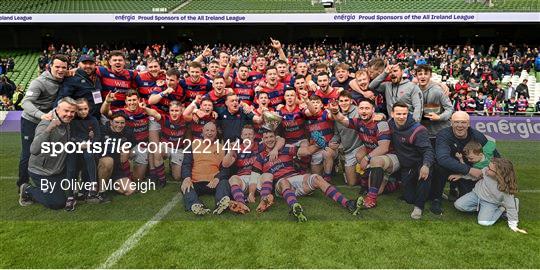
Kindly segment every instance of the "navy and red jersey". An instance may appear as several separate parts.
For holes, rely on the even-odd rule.
[[[331,82],[330,87],[338,88],[342,88],[345,90],[349,90],[351,89],[349,85],[350,81],[354,80],[353,79],[352,77],[348,77],[344,82],[339,82],[337,78],[336,78]]]
[[[328,92],[323,92],[322,90],[318,89],[314,92],[313,91],[313,95],[317,95],[317,96],[321,97],[323,105],[325,105],[325,106],[332,100],[336,100],[340,97],[339,96],[338,88],[329,87],[329,88]]]
[[[283,83],[279,83],[273,88],[269,88],[265,87],[264,86],[261,92],[265,92],[268,94],[270,103],[269,102],[269,107],[274,108],[274,110],[277,105],[285,103],[284,102],[284,98],[285,86]]]
[[[278,112],[282,119],[281,124],[281,128],[282,128],[285,141],[289,144],[293,144],[305,138],[305,121],[306,117],[303,111],[297,106],[291,111],[287,110],[286,106],[283,106]]]
[[[348,128],[356,130],[360,139],[363,143],[365,147],[368,154],[373,150],[379,146],[379,141],[391,141],[391,132],[388,123],[385,121],[378,121],[378,122],[370,120],[368,121],[364,121],[359,118],[349,118],[349,124]]]
[[[160,140],[163,142],[169,142],[173,143],[175,147],[182,147],[183,140],[187,129],[187,122],[183,120],[182,115],[176,120],[171,119],[170,115],[164,115],[159,122],[161,126],[161,133]]]
[[[147,104],[147,102],[155,87],[157,87],[157,81],[160,80],[165,81],[166,77],[164,73],[160,73],[159,75],[155,77],[149,72],[143,72],[135,76],[135,84],[137,87],[139,95],[139,97],[143,99]]]
[[[250,82],[257,82],[263,79],[265,76],[266,71],[265,70],[261,71],[257,71],[254,67],[252,72],[251,70],[248,74],[248,79],[246,79]]]
[[[235,79],[237,74],[237,72],[236,68],[231,68],[229,72],[229,76],[233,79]],[[223,76],[225,71],[226,67],[220,67],[219,70],[218,74],[221,76]]]
[[[284,84],[287,85],[291,85],[292,77],[293,79],[292,74],[288,73],[283,78],[279,78],[279,82]]]
[[[139,106],[135,111],[131,111],[126,108],[122,108],[115,111],[120,111],[124,113],[127,117],[126,122],[126,126],[132,129],[136,142],[144,142],[148,141],[149,129],[149,117],[146,112],[146,110]]]
[[[102,85],[102,89],[101,94],[104,99],[110,92],[114,92],[116,100],[111,103],[111,110],[123,108],[125,106],[125,102],[126,94],[129,90],[137,87],[135,83],[135,78],[138,72],[129,70],[124,70],[119,73],[114,73],[109,69],[105,67],[101,66],[96,69],[96,73]]]
[[[254,162],[252,166],[252,171],[260,174],[265,173],[272,173],[274,182],[276,182],[285,177],[289,177],[293,176],[298,175],[298,173],[294,166],[294,158],[297,154],[297,147],[293,146],[285,146],[278,151],[278,158],[274,161],[269,161],[269,151],[266,149],[260,152],[256,157]]]
[[[241,81],[237,78],[232,82],[231,87],[233,88],[234,92],[238,97],[240,102],[243,102],[249,105],[252,105],[255,93],[253,86],[253,83],[248,81],[244,82]]]
[[[169,106],[172,101],[177,101],[182,102],[184,99],[184,91],[178,84],[174,92],[163,97],[161,99],[157,104],[152,105],[152,109],[154,109],[159,112],[162,116],[168,114],[169,110]],[[169,86],[165,85],[161,87],[155,87],[151,93],[152,95],[157,94],[159,94],[167,89],[168,87]]]
[[[213,118],[211,114],[202,118],[199,118],[197,122],[193,121],[191,124],[191,131],[193,139],[203,139],[202,132],[204,125],[205,125],[210,122],[214,122],[215,124],[215,118]]]
[[[213,103],[213,107],[214,109],[219,108],[223,108],[225,107],[226,95],[225,95],[218,97],[213,89],[202,97],[204,98],[202,99],[206,99],[206,98],[210,99]],[[226,90],[222,90],[225,92],[226,92]]]
[[[240,176],[247,175],[251,174],[253,162],[254,164],[256,157],[258,153],[264,150],[264,146],[256,142],[252,142],[249,148],[247,148],[242,144],[240,148],[241,150],[237,155],[237,157],[235,161],[235,165],[238,170],[237,171],[236,175]]]
[[[186,79],[184,79],[180,81],[180,85],[184,91],[185,96],[184,103],[186,105],[187,105],[193,101],[197,95],[199,95],[203,96],[209,92],[212,88],[212,84],[210,81],[203,77],[200,78],[198,82],[193,82],[191,78],[189,77]]]
[[[309,132],[319,131],[323,136],[328,143],[333,137],[334,135],[334,121],[329,118],[329,112],[326,110],[321,110],[317,115],[307,116],[306,124]]]
[[[207,72],[205,73],[204,74],[204,78],[206,78],[211,84],[215,76],[208,72]]]

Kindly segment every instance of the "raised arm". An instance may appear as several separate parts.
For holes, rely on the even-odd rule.
[[[279,40],[275,40],[272,38],[270,38],[271,42],[271,46],[278,52],[279,58],[279,59],[287,62],[288,59],[287,58],[282,47],[282,45]]]
[[[114,101],[116,100],[115,93],[113,92],[109,92],[107,96],[100,109],[100,113],[108,117],[109,117],[112,115],[112,111],[110,109],[110,104]]]

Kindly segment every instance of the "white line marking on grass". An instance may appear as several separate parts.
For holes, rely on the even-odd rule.
[[[0,176],[0,180],[14,180],[19,178],[15,176]]]
[[[518,190],[518,194],[521,193],[540,193],[540,189],[529,189],[525,190]],[[357,189],[361,188],[358,186],[351,186],[353,187],[346,185],[336,185],[335,187],[340,188],[344,188]]]
[[[181,197],[181,193],[178,193],[156,214],[125,241],[122,246],[110,255],[105,262],[98,267],[100,269],[104,269],[109,268],[113,266],[128,252],[137,245],[140,240],[157,224],[168,214],[179,201]]]
[[[190,1],[187,1],[181,4],[177,7],[168,13],[172,14],[181,9],[192,2],[192,0],[188,0]]]

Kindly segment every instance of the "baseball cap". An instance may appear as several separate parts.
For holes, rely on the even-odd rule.
[[[81,55],[79,59],[79,62],[90,61],[95,62],[95,60],[93,56],[86,54],[85,55]]]

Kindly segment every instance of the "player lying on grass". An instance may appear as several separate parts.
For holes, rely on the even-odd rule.
[[[279,154],[276,161],[269,160],[268,153],[276,145],[276,136],[274,131],[266,130],[263,137],[264,150],[257,155],[253,167],[254,173],[269,173],[273,175],[273,178],[276,183],[276,194],[280,194],[288,204],[293,215],[301,222],[308,221],[303,212],[303,208],[298,202],[296,197],[310,194],[318,188],[327,196],[352,212],[356,214],[360,201],[349,200],[338,191],[335,187],[327,183],[320,175],[314,174],[306,174],[302,175],[297,172],[293,166],[293,158],[297,155],[299,156],[310,155],[320,149],[315,145],[304,147],[286,146],[279,150]],[[268,181],[264,181],[261,186],[261,200],[264,201],[264,198],[270,194],[272,182]]]
[[[238,151],[229,151],[222,161],[222,166],[226,168],[233,166],[237,169],[236,174],[231,176],[229,179],[233,201],[231,202],[230,209],[234,212],[244,214],[250,211],[249,207],[246,204],[246,199],[244,195],[247,190],[248,194],[247,202],[255,203],[255,193],[257,189],[261,192],[260,180],[272,182],[272,176],[267,174],[262,176],[251,171],[253,163],[257,154],[264,149],[263,145],[255,142],[254,128],[250,124],[243,127],[241,135],[242,143]],[[269,154],[270,160],[275,160],[278,155],[278,150],[284,146],[285,142],[283,138],[278,137],[277,142]],[[269,198],[268,201],[273,203],[273,198]],[[271,194],[267,196],[273,196]]]

